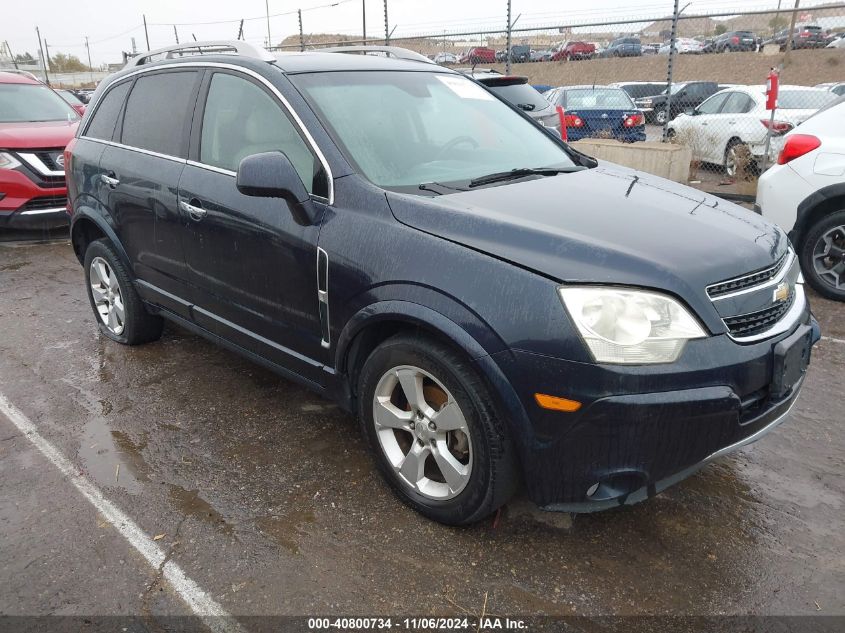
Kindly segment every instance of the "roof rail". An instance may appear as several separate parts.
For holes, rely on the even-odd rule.
[[[28,71],[23,70],[14,68],[10,69],[0,68],[0,72],[5,72],[22,75],[26,76],[38,82],[43,83],[42,79],[39,78],[34,74]]]
[[[356,54],[382,53],[386,56],[411,61],[416,61],[434,64],[432,60],[416,52],[401,47],[389,46],[359,45],[346,46],[312,49],[312,51],[317,52],[351,53]]]
[[[125,68],[133,67],[157,61],[157,57],[161,59],[173,59],[186,56],[209,54],[229,54],[245,56],[263,61],[273,61],[277,59],[264,49],[240,40],[215,40],[213,41],[190,42],[165,47],[146,52],[133,57],[127,61]]]

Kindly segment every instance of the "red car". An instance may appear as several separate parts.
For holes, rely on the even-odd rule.
[[[49,87],[29,74],[0,71],[0,228],[51,228],[67,224],[68,218],[66,210],[67,194],[65,179],[63,150],[75,134],[80,118],[76,111]]]
[[[559,46],[552,55],[551,61],[565,61],[587,59],[592,58],[595,54],[596,50],[594,44],[580,41],[571,41]]]
[[[460,58],[459,63],[464,64],[495,63],[496,59],[496,54],[493,49],[485,47],[473,47],[466,51]]]

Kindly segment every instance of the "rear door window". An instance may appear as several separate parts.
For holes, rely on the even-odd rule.
[[[125,81],[106,92],[93,114],[92,118],[84,135],[96,139],[111,141],[113,137],[118,117],[132,81]]]
[[[195,90],[199,73],[195,71],[178,71],[142,76],[135,82],[126,104],[121,142],[126,145],[167,155],[185,158],[187,154],[187,144],[189,132],[188,114],[192,113],[195,101]]]

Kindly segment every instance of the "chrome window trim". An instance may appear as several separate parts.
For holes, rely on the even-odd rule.
[[[236,172],[223,168],[217,167],[212,165],[191,160],[187,160],[187,164],[191,166],[230,176],[234,177],[238,174]]]
[[[17,151],[16,154],[30,166],[42,175],[54,177],[61,177],[65,176],[65,170],[52,170],[34,153]]]
[[[141,68],[123,76],[108,87],[93,105],[92,114],[89,120],[93,120],[97,109],[104,96],[115,86],[132,77],[146,73],[167,70],[174,71],[195,68],[220,68],[230,70],[251,77],[259,82],[269,90],[278,100],[287,112],[318,159],[326,172],[327,177],[328,197],[312,194],[312,197],[324,200],[330,205],[334,205],[334,177],[328,162],[323,153],[297,113],[292,107],[290,103],[272,83],[253,70],[236,65],[219,62],[190,61],[190,62]],[[89,137],[82,134],[79,138],[101,142],[126,149],[134,150],[204,168],[210,168],[213,172],[220,169],[211,165],[165,155],[100,139]],[[232,174],[227,169],[221,173]]]
[[[712,302],[720,301],[726,299],[731,298],[758,291],[770,286],[775,286],[781,282],[785,276],[789,273],[796,258],[796,256],[791,247],[786,255],[786,259],[764,270],[710,285],[705,288],[709,295],[709,289],[715,286],[730,282],[739,281],[770,270],[774,268],[780,267],[779,273],[769,280],[761,284],[748,287],[741,290],[711,298]]]
[[[91,137],[81,136],[80,139],[82,139],[101,144],[131,151],[141,153],[147,155],[172,161],[177,163],[184,164],[188,163],[187,159],[170,155],[160,153],[142,148],[126,145],[112,141],[108,141]]]

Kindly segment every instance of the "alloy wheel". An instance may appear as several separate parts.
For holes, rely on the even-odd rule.
[[[119,336],[123,333],[125,325],[125,308],[122,293],[116,275],[107,261],[101,257],[95,257],[91,262],[89,273],[90,288],[96,310],[101,320],[112,333]]]
[[[813,265],[818,278],[838,291],[845,290],[845,226],[836,226],[824,233],[817,241],[813,250]]]
[[[458,403],[446,387],[431,374],[415,366],[403,365],[391,369],[382,375],[376,387],[373,399],[373,420],[380,447],[399,479],[405,485],[427,498],[434,500],[447,500],[455,497],[463,490],[469,481],[472,470],[472,443],[468,423]]]

